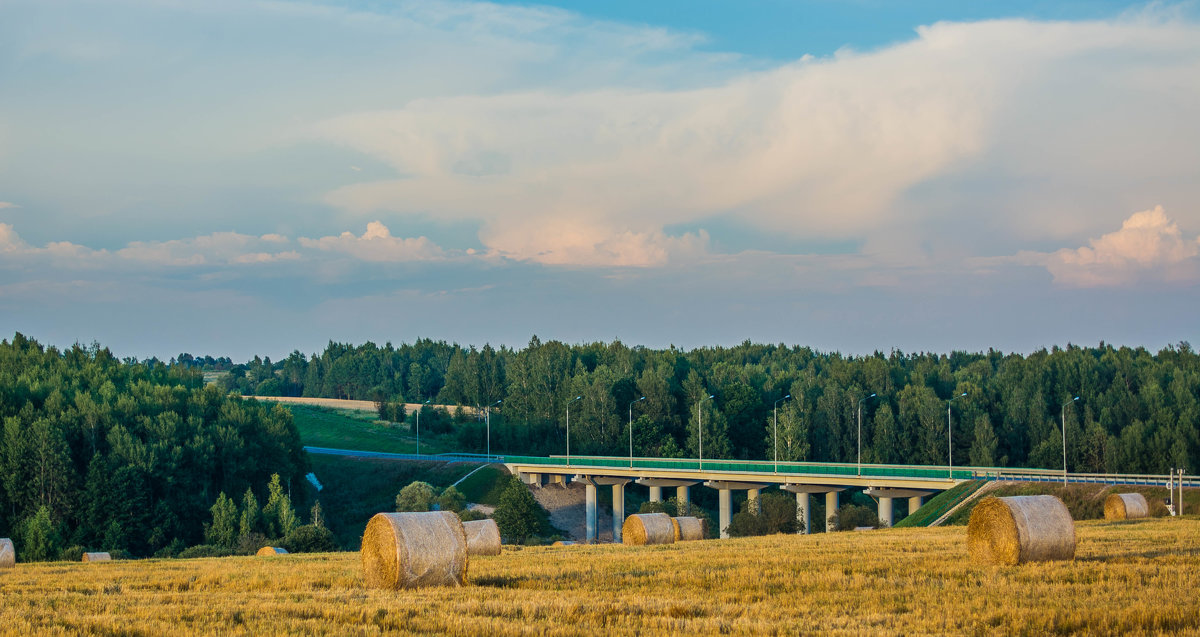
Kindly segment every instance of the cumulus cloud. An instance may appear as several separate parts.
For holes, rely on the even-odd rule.
[[[1189,281],[1200,278],[1200,237],[1193,239],[1186,238],[1175,222],[1167,216],[1161,205],[1152,209],[1135,213],[1125,220],[1120,230],[1089,240],[1089,245],[1073,249],[1064,249],[1051,253],[1022,252],[1015,257],[1016,262],[1044,266],[1053,276],[1055,281],[1067,285],[1081,287],[1120,286],[1148,280]]]
[[[493,254],[511,259],[553,265],[634,267],[660,266],[672,261],[690,260],[708,253],[709,235],[703,230],[678,236],[668,236],[660,230],[640,232],[616,229],[589,222],[563,219],[550,219],[522,225],[495,225],[480,235]]]
[[[5,209],[17,208],[21,207],[16,204],[9,202],[4,201],[0,201],[0,210]]]
[[[10,224],[0,223],[0,254],[12,261],[27,261],[31,259],[48,259],[55,265],[69,267],[86,267],[119,266],[124,263],[136,263],[140,265],[169,266],[243,265],[300,259],[300,254],[294,250],[263,250],[291,240],[279,235],[266,235],[259,237],[231,232],[222,232],[193,238],[150,242],[134,241],[115,251],[96,249],[66,241],[50,242],[43,247],[36,247],[25,242]]]
[[[808,58],[767,71],[749,72],[702,88],[553,91],[541,90],[412,100],[401,109],[353,113],[331,118],[313,127],[316,136],[380,159],[395,170],[395,179],[355,182],[328,193],[327,202],[361,215],[383,210],[481,222],[480,240],[492,252],[548,263],[607,264],[619,262],[661,263],[658,258],[597,257],[607,237],[660,237],[664,228],[727,215],[750,227],[799,239],[864,239],[873,243],[898,234],[937,235],[951,198],[927,206],[907,203],[925,185],[961,177],[975,199],[998,184],[1026,184],[1019,189],[1109,193],[1120,185],[1161,178],[1187,185],[1184,172],[1200,160],[1200,129],[1158,111],[1200,105],[1200,28],[1193,24],[1134,19],[1108,22],[1053,23],[1007,20],[965,24],[941,23],[919,29],[917,39],[868,53],[845,52],[827,59]],[[1029,238],[1044,210],[1026,215],[1016,201],[986,202],[976,209],[1011,211],[978,220],[994,235]],[[1050,231],[1062,236],[1083,221],[1065,207],[1059,214],[1069,222]],[[1111,144],[1080,153],[1101,138]]]
[[[393,236],[387,226],[377,220],[368,224],[365,232],[359,237],[348,231],[336,236],[327,236],[316,239],[302,237],[298,240],[301,246],[322,251],[342,253],[350,255],[365,261],[378,262],[400,262],[438,259],[444,256],[443,250],[426,237],[406,238]]]

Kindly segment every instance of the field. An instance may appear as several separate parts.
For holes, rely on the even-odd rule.
[[[292,411],[303,445],[363,451],[373,451],[393,453],[416,453],[416,439],[407,425],[381,422],[372,412],[296,404],[287,406]],[[451,451],[438,437],[431,435],[422,435],[420,453],[427,454]]]
[[[357,553],[283,557],[124,562],[101,564],[22,564],[0,574],[0,631],[11,634],[84,632],[160,634],[197,633],[451,634],[520,635],[752,634],[757,635],[900,633],[911,634],[1200,633],[1200,516],[1121,523],[1085,522],[1078,525],[1079,548],[1076,561],[1001,567],[974,566],[966,560],[964,527],[902,529],[809,536],[776,536],[649,547],[600,546],[507,548],[502,556],[471,559],[468,588],[386,592],[362,587]]]

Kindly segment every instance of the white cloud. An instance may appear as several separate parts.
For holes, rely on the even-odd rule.
[[[194,238],[156,242],[132,242],[115,253],[118,258],[163,266],[236,265],[264,263],[299,259],[299,254],[293,250],[272,252],[260,250],[263,244],[277,244],[288,240],[278,235],[266,235],[259,237],[232,232],[220,232]]]
[[[322,251],[342,253],[350,255],[365,261],[378,262],[401,262],[439,259],[444,256],[442,249],[425,237],[411,238],[394,237],[383,223],[376,221],[368,223],[366,231],[359,237],[348,231],[336,236],[327,236],[315,239],[301,237],[299,241],[301,246]]]
[[[1013,20],[963,24],[941,23],[919,29],[918,39],[870,53],[845,52],[829,59],[808,59],[698,89],[539,91],[415,100],[398,110],[354,113],[327,120],[315,128],[317,135],[380,159],[396,170],[396,179],[355,183],[330,192],[328,202],[361,215],[383,210],[480,221],[480,240],[494,253],[549,263],[610,264],[623,257],[599,258],[592,248],[612,237],[654,237],[673,224],[698,224],[714,216],[730,215],[748,226],[797,238],[856,239],[882,244],[898,234],[935,236],[954,202],[906,203],[920,186],[986,167],[990,174],[968,177],[969,196],[980,199],[980,185],[1038,183],[1015,189],[1102,192],[1164,178],[1194,191],[1186,174],[1200,159],[1200,129],[1191,119],[1156,115],[1163,109],[1200,108],[1200,28],[1188,22],[1159,22],[1138,17],[1115,22],[1043,23]],[[1013,212],[979,220],[993,236],[1021,238],[1048,225],[1014,205]],[[1069,221],[1051,230],[1058,237],[1083,224],[1073,209],[1062,214]],[[988,201],[972,207],[989,211],[1005,204]]]
[[[1064,249],[1051,253],[1022,252],[1014,258],[1015,262],[1044,266],[1053,276],[1055,281],[1067,285],[1081,287],[1121,286],[1150,280],[1191,281],[1200,279],[1200,237],[1190,240],[1184,237],[1177,224],[1166,215],[1161,205],[1153,209],[1135,213],[1125,220],[1120,230],[1089,240],[1089,245],[1074,249]]]
[[[19,208],[20,206],[16,204],[9,202],[4,201],[0,201],[0,210],[5,209]]]

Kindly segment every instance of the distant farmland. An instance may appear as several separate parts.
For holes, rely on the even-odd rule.
[[[801,633],[994,633],[999,634],[1200,632],[1200,517],[1124,523],[1085,522],[1078,525],[1079,547],[1076,561],[986,568],[968,563],[962,527],[752,538],[636,548],[610,545],[508,549],[500,556],[471,559],[468,588],[389,592],[363,588],[357,553],[281,557],[119,562],[104,564],[24,564],[0,573],[0,627],[10,633],[55,632],[173,634],[178,632],[376,634],[385,632],[508,635],[539,634],[719,634],[790,635]]]

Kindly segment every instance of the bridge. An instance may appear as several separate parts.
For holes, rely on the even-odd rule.
[[[893,522],[893,499],[908,499],[908,513],[916,512],[925,497],[970,480],[1033,481],[1121,485],[1168,486],[1168,475],[1090,474],[1034,469],[796,462],[778,462],[578,456],[537,457],[506,455],[492,457],[528,484],[579,482],[585,485],[587,541],[597,540],[597,488],[607,486],[613,490],[613,542],[620,542],[624,517],[624,488],[631,482],[649,489],[649,501],[662,501],[664,488],[675,488],[678,502],[690,502],[690,487],[700,485],[718,490],[720,536],[725,538],[732,515],[732,491],[744,490],[753,504],[765,488],[776,487],[795,494],[802,533],[811,532],[810,496],[824,495],[826,511],[836,511],[840,491],[858,487],[877,500],[879,519],[889,527]],[[1183,486],[1200,488],[1200,478],[1184,478]]]

